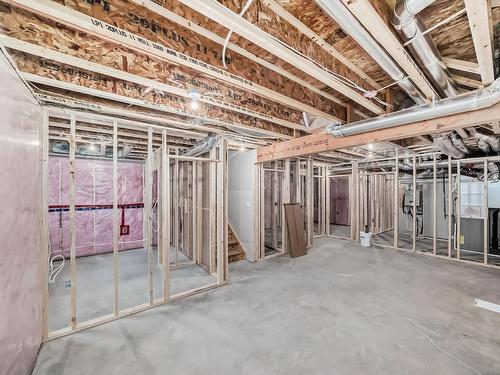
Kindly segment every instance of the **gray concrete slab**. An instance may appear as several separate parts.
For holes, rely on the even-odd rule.
[[[114,288],[113,253],[76,258],[77,280],[77,321],[81,323],[113,313],[114,309]],[[119,293],[120,309],[122,310],[148,303],[149,299],[148,258],[146,249],[123,250],[118,253],[119,265]],[[49,284],[49,330],[54,331],[68,327],[71,323],[71,278],[70,263],[67,259],[63,269],[53,284]],[[185,266],[170,270],[170,291],[172,295],[215,283],[216,278],[197,265],[193,264],[185,265],[191,260],[179,251],[178,264]],[[163,269],[158,263],[158,256],[155,248],[152,253],[153,291],[154,299],[161,299],[163,295]],[[175,249],[170,250],[171,267],[175,267]]]
[[[328,238],[318,238],[310,254],[299,258],[277,257],[254,264],[243,262],[231,264],[229,285],[79,333],[47,343],[42,348],[33,374],[67,375],[158,374],[264,374],[419,374],[500,374],[500,314],[474,307],[472,302],[477,298],[500,304],[500,270],[379,247],[363,248],[350,241]]]

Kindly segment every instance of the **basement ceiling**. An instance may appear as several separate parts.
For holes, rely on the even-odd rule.
[[[255,145],[292,138],[309,133],[303,114],[330,122],[351,122],[393,110],[384,101],[397,107],[410,99],[396,85],[383,89],[394,82],[368,54],[312,1],[300,0],[254,0],[242,18],[258,28],[258,34],[270,38],[297,59],[285,59],[275,48],[263,48],[256,37],[245,38],[235,32],[230,36],[224,64],[222,58],[224,41],[230,29],[183,4],[183,0],[168,0],[153,2],[149,0],[7,0],[0,0],[1,41],[13,62],[44,103],[90,110],[98,108],[133,112],[169,120],[173,126],[194,128],[201,133],[218,132],[255,141]],[[456,17],[429,33],[446,61],[478,64],[466,12],[462,12]],[[463,0],[438,0],[420,14],[427,29],[465,9]],[[481,76],[476,73],[452,69],[462,90],[473,90],[481,85]],[[374,13],[380,15],[391,31],[391,1],[370,0]],[[247,0],[222,0],[218,2],[237,14],[242,10]],[[190,106],[192,91],[202,95],[199,107],[195,109]],[[363,91],[380,90],[377,101],[363,96]],[[500,21],[500,8],[492,8],[493,27]],[[336,77],[352,82],[351,86],[340,83]],[[304,61],[313,66],[312,70],[304,68]]]

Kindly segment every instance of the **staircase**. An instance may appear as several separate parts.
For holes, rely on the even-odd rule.
[[[246,259],[245,258],[245,253],[242,247],[234,233],[230,225],[228,223],[228,261],[229,263],[238,261]]]

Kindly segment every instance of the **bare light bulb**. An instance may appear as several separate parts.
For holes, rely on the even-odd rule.
[[[198,101],[194,100],[192,100],[190,105],[191,109],[195,110],[199,108],[199,104]]]

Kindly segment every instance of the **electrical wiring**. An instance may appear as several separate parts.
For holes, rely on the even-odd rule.
[[[158,219],[157,217],[152,220],[152,228],[155,233],[159,232],[158,231]],[[158,206],[158,198],[154,198],[153,201],[152,211],[150,212],[154,213]]]
[[[227,69],[226,61],[225,56],[227,48],[230,38],[232,34],[232,30],[229,30],[229,31],[226,37],[223,45],[222,56],[222,62],[225,69]],[[239,16],[243,16],[253,2],[253,0],[247,0],[246,4],[244,6],[241,11],[240,10]]]
[[[50,241],[50,239],[48,243],[49,247],[49,254],[50,254],[48,262],[48,283],[53,284],[59,274],[63,269],[65,264],[65,259],[63,255],[59,254],[53,255]],[[55,266],[53,262],[58,261],[62,262],[59,265]]]

